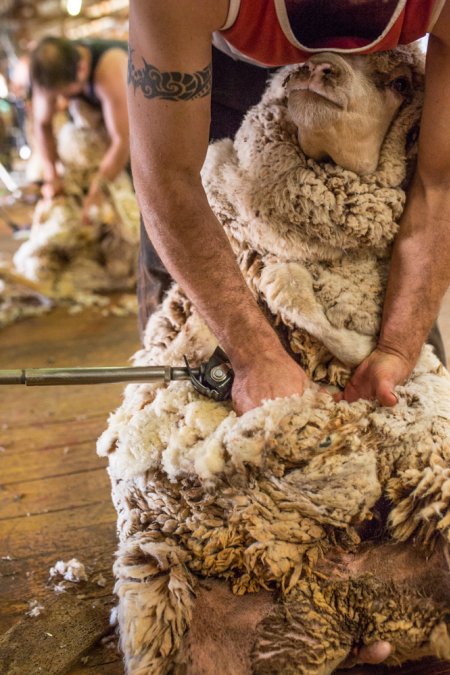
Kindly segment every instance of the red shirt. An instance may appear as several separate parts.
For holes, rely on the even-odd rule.
[[[230,45],[247,57],[267,66],[280,66],[303,61],[316,51],[330,50],[348,53],[366,53],[391,49],[400,44],[410,43],[424,36],[432,27],[444,4],[444,0],[230,0],[229,18],[221,34]]]

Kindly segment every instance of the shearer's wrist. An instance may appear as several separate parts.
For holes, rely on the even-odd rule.
[[[98,172],[94,177],[91,184],[91,192],[105,192],[108,188],[110,181],[106,177],[106,176]]]
[[[376,346],[375,351],[384,355],[389,355],[396,358],[398,361],[399,365],[405,372],[410,373],[415,366],[420,354],[421,348],[414,348],[405,344],[400,346],[398,343],[385,339],[380,338]]]
[[[56,169],[53,165],[49,165],[44,169],[43,174],[45,183],[52,183],[59,180],[60,178]]]
[[[228,346],[228,350],[225,350],[231,360],[233,367],[237,370],[244,370],[254,367],[256,362],[270,361],[277,360],[281,358],[289,358],[280,342],[276,334],[269,325],[267,331],[264,327],[259,333],[250,335],[245,338],[242,334],[234,344]]]

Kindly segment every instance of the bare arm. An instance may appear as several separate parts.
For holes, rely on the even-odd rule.
[[[46,182],[51,183],[58,179],[56,164],[58,157],[52,125],[56,107],[56,97],[50,93],[34,87],[33,91],[32,106],[35,131],[36,143],[43,162],[44,178]]]
[[[102,197],[102,182],[112,180],[125,168],[129,160],[129,126],[126,94],[127,84],[127,65],[128,59],[126,53],[120,49],[110,50],[104,55],[95,71],[95,92],[101,102],[103,119],[110,139],[110,144],[102,160],[98,171],[91,182],[89,191],[83,203],[83,222],[87,224],[90,222],[90,210]]]
[[[384,405],[394,405],[396,400],[392,392],[394,386],[404,381],[414,367],[421,349],[437,316],[442,298],[450,282],[450,91],[450,3],[447,2],[430,37],[427,56],[425,100],[420,132],[418,164],[393,252],[378,349],[359,368],[346,392],[346,400],[353,400],[360,397],[370,398],[375,397]]]
[[[262,315],[245,284],[225,234],[209,207],[200,179],[200,171],[207,150],[210,115],[211,32],[223,25],[228,4],[225,0],[198,3],[191,0],[153,0],[149,3],[133,0],[130,7],[130,52],[129,105],[132,167],[138,198],[148,233],[168,270],[181,285],[204,317],[231,359],[236,375],[233,397],[239,412],[257,406],[262,399],[301,393],[307,381],[304,373],[285,353],[272,329]],[[190,86],[182,88],[172,96],[160,73],[183,73]]]
[[[108,180],[113,180],[125,167],[129,160],[129,129],[126,93],[127,83],[127,55],[122,49],[109,50],[102,59],[97,69],[96,75],[95,88],[96,93],[101,102],[103,118],[110,138],[110,145],[100,165],[100,175]]]

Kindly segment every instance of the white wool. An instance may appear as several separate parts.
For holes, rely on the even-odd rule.
[[[29,611],[26,612],[26,615],[31,617],[35,617],[40,615],[44,609],[44,606],[37,600],[36,599],[28,601]]]
[[[194,471],[201,479],[205,480],[223,472],[225,469],[224,445],[221,441],[221,434],[219,433],[199,443],[196,449],[193,458],[193,467]],[[223,426],[227,425],[225,421]]]
[[[225,449],[230,462],[237,468],[246,463],[259,467],[264,449],[283,424],[294,418],[296,427],[301,428],[306,425],[316,405],[318,395],[327,402],[330,414],[336,405],[331,398],[317,392],[315,388],[306,391],[302,397],[298,396],[264,402],[261,406],[238,417],[226,406],[204,398],[196,392],[189,383],[172,383],[167,387],[159,389],[153,402],[131,416],[120,409],[110,417],[108,430],[100,437],[98,444],[99,454],[109,455],[111,475],[117,478],[128,479],[142,475],[148,470],[156,467],[159,462],[169,477],[173,479],[183,474],[188,475],[194,473],[204,480],[211,479],[225,470]],[[385,414],[401,420],[404,408],[402,399],[394,411],[387,409]],[[449,390],[450,378],[441,376],[427,386],[444,386]],[[404,392],[404,396],[415,395],[417,385],[414,378]],[[369,409],[373,405],[362,401],[359,406]],[[379,409],[378,415],[383,415],[383,409]],[[423,407],[417,402],[419,410]]]
[[[170,414],[185,407],[193,398],[190,386],[183,382],[178,388],[172,383],[166,388],[158,389],[154,400],[151,406],[146,406],[130,418],[128,414],[119,412],[111,417],[108,429],[100,438],[98,442],[98,448],[99,454],[109,454],[113,444],[116,451],[110,454],[110,470],[113,475],[129,478],[137,475],[158,464],[162,452],[170,442],[173,431],[171,423]],[[138,386],[131,391],[140,391]]]
[[[74,167],[84,169],[90,169],[91,167],[99,164],[108,147],[106,135],[104,129],[101,125],[95,129],[90,128],[71,122],[67,122],[59,131],[57,137],[57,144],[59,159],[68,167]]]
[[[67,588],[68,588],[67,584],[64,580],[53,586],[53,591],[56,593],[62,593],[67,592]]]
[[[62,560],[57,561],[54,566],[50,568],[49,573],[51,579],[59,575],[60,575],[67,581],[73,582],[77,583],[81,581],[87,581],[88,578],[84,564],[75,558],[73,558],[66,562]]]
[[[187,425],[197,429],[200,436],[205,437],[212,433],[221,421],[227,417],[228,411],[226,407],[221,403],[211,401],[212,405],[205,409],[201,402],[196,401],[188,404],[184,411],[185,420]]]
[[[208,426],[208,433],[199,432],[198,425],[190,418],[190,422],[186,418],[180,422],[181,428],[174,432],[170,438],[167,448],[162,455],[162,465],[169,478],[173,480],[182,475],[196,474],[201,479],[207,481],[225,470],[224,446],[221,440],[235,417],[234,413],[229,413],[229,410],[222,405],[222,414],[214,406],[214,402],[202,399],[196,402],[195,406],[200,416],[205,419],[211,410],[210,424]]]
[[[115,452],[110,455],[110,470],[112,474],[126,479],[139,474],[148,469],[157,465],[160,456],[165,446],[161,438],[165,431],[158,422],[159,416],[154,412],[150,414],[144,409],[136,414],[127,424],[114,431],[116,437],[115,446]],[[169,430],[166,435],[171,435]]]
[[[98,573],[93,579],[92,577],[92,582],[96,583],[97,585],[101,587],[105,587],[107,585],[107,581],[103,575],[104,574]]]
[[[450,422],[450,398],[449,394],[450,380],[450,376],[447,370],[443,366],[434,353],[430,345],[426,345],[423,349],[419,360],[414,370],[413,376],[409,382],[405,385],[404,390],[410,397],[416,397],[420,402],[425,414],[432,416],[441,417]]]
[[[24,275],[24,276],[32,281],[37,281],[40,279],[41,265],[39,260],[34,255],[34,244],[29,241],[25,241],[15,254],[13,259],[16,269]]]
[[[313,287],[313,278],[306,268],[297,263],[276,263],[265,267],[261,275],[260,290],[267,303],[270,310],[274,313],[278,312],[286,321],[306,330],[310,334],[318,339],[336,356],[345,364],[351,366],[358,365],[372,350],[374,346],[374,338],[344,328],[340,329],[333,326],[328,319],[317,299]]]

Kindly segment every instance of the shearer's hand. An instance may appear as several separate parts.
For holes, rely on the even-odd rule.
[[[354,402],[360,399],[377,400],[382,406],[395,406],[398,401],[393,389],[406,380],[413,368],[406,358],[399,354],[384,351],[378,347],[359,365],[342,393],[336,395],[334,400],[345,400],[350,403]]]
[[[49,200],[64,192],[64,186],[63,181],[58,175],[53,178],[45,181],[41,188],[41,192],[44,199]]]
[[[89,191],[83,202],[82,221],[84,225],[88,225],[92,223],[92,211],[93,207],[98,207],[100,203],[104,196],[102,188],[102,180],[96,176],[92,181]]]
[[[255,356],[253,361],[237,368],[233,365],[235,375],[232,391],[232,397],[236,413],[240,415],[260,405],[264,399],[274,399],[280,397],[286,397],[296,394],[303,394],[304,390],[312,384],[305,373],[282,348],[275,353],[261,353]]]
[[[371,664],[373,665],[381,663],[391,654],[392,648],[389,642],[385,641],[377,641],[370,645],[365,645],[361,647],[354,647],[350,654],[344,662],[338,668],[351,668],[356,665],[361,664]]]

